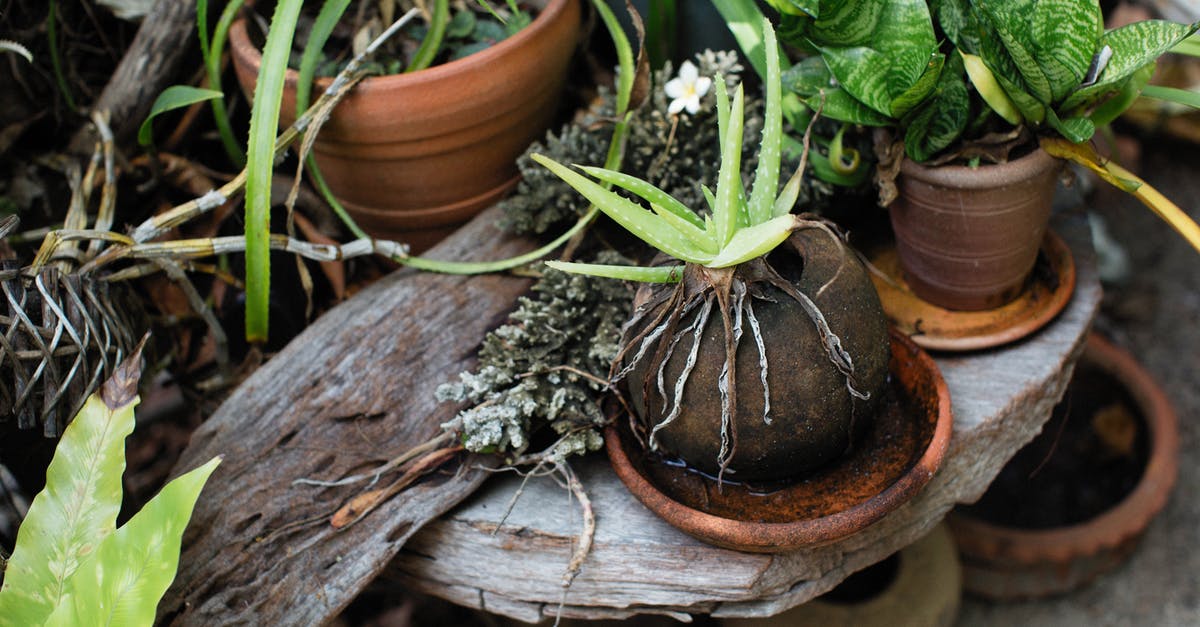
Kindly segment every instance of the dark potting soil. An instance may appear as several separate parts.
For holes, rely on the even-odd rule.
[[[1145,420],[1125,388],[1113,377],[1092,364],[1080,362],[1066,393],[1041,433],[1005,466],[984,496],[975,504],[965,508],[967,514],[995,524],[1028,529],[1043,529],[1076,524],[1095,517],[1117,504],[1137,486],[1149,457],[1149,435]]]

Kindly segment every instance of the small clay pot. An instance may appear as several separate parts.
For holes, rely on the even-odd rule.
[[[1033,528],[1034,521],[1024,520],[1021,525],[985,520],[978,510],[997,488],[996,483],[975,507],[958,509],[947,519],[963,557],[965,588],[972,594],[994,600],[1032,599],[1066,593],[1121,565],[1132,552],[1149,523],[1164,508],[1176,479],[1179,447],[1177,415],[1162,390],[1132,356],[1093,333],[1087,345],[1066,398],[1057,410],[1070,410],[1069,418],[1084,420],[1107,420],[1108,444],[1123,433],[1130,439],[1116,444],[1144,451],[1145,465],[1140,477],[1128,474],[1132,489],[1113,506],[1085,520],[1063,526]],[[1077,471],[1079,484],[1067,484],[1047,478],[1058,455],[1074,455],[1082,442],[1051,422],[1043,433],[1013,459],[1012,466],[1027,450],[1032,452],[1014,474],[1028,479],[1029,490],[1050,491],[1045,498],[1029,495],[1021,497],[1005,496],[1005,503],[1017,498],[1032,504],[1034,514],[1046,509],[1037,503],[1055,501],[1112,482],[1101,468]],[[1086,416],[1072,408],[1093,400],[1079,396],[1101,394],[1127,398],[1132,407],[1125,408],[1124,399]],[[1074,389],[1084,368],[1098,369],[1102,378],[1088,391]],[[1142,422],[1136,432],[1113,426],[1113,411],[1127,411],[1133,415],[1129,420]],[[1018,508],[1003,508],[1000,501],[989,510],[1003,512],[1006,517],[1025,518]],[[1036,463],[1041,474],[1029,472],[1028,466]],[[1103,385],[1114,386],[1108,391],[1095,392]]]
[[[870,396],[864,400],[850,395],[846,376],[831,363],[816,324],[796,299],[773,286],[738,273],[761,297],[748,296],[765,346],[771,421],[765,421],[761,359],[749,315],[742,316],[742,334],[737,350],[735,386],[736,407],[727,433],[734,452],[723,473],[719,462],[722,449],[722,396],[719,383],[726,362],[725,329],[718,307],[711,312],[705,325],[696,359],[679,404],[679,416],[658,432],[658,443],[664,455],[680,459],[701,472],[735,481],[764,481],[794,478],[847,452],[869,426],[885,388],[890,353],[887,323],[877,294],[862,263],[846,245],[831,234],[818,228],[798,231],[766,258],[769,265],[798,291],[810,297],[853,360],[855,389]],[[626,382],[633,409],[649,430],[665,418],[675,402],[674,384],[683,376],[693,339],[692,333],[684,333],[666,361],[664,373],[666,399],[656,385],[661,357],[649,355],[636,363]],[[671,291],[675,286],[647,285],[641,289],[635,303],[644,303]],[[629,344],[643,331],[653,315],[638,318],[626,327],[624,341]],[[681,319],[679,329],[686,329],[700,314],[698,307]]]
[[[905,158],[898,181],[899,196],[889,209],[899,258],[909,286],[921,299],[950,310],[984,310],[1002,306],[1019,296],[1032,270],[1046,232],[1054,191],[1061,162],[1040,149],[1008,163],[973,167],[951,165],[928,167]]]
[[[333,192],[366,231],[376,237],[403,241],[412,230],[428,240],[461,224],[505,195],[519,179],[514,160],[547,129],[557,112],[568,66],[580,36],[580,0],[541,0],[535,20],[518,33],[485,50],[460,59],[412,73],[366,78],[341,101],[321,130],[313,149],[318,163]],[[246,94],[252,95],[262,54],[249,38],[244,19],[230,28],[229,39],[238,80]],[[288,70],[281,112],[281,126],[294,122],[296,71]],[[319,94],[330,85],[330,78],[315,79],[313,93]]]

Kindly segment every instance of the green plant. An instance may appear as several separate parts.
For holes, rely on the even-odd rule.
[[[181,538],[199,493],[220,461],[218,457],[174,480],[118,530],[115,525],[122,498],[121,478],[125,464],[125,439],[133,430],[141,356],[139,351],[120,365],[111,378],[91,397],[65,430],[48,470],[45,488],[35,497],[18,532],[15,549],[5,568],[4,584],[0,591],[0,625],[152,625],[158,602],[174,578],[177,569]]]
[[[605,183],[625,189],[649,203],[650,211],[563,165],[537,154],[531,157],[568,183],[607,215],[654,248],[681,261],[714,270],[728,269],[770,252],[804,222],[791,212],[799,194],[801,177],[798,170],[779,193],[780,165],[782,154],[782,124],[778,48],[774,46],[773,31],[768,29],[768,76],[777,79],[767,81],[766,113],[758,165],[750,194],[746,196],[741,177],[741,167],[745,95],[739,84],[731,103],[722,77],[715,78],[721,146],[721,161],[715,193],[705,189],[711,215],[705,218],[651,183],[613,170],[580,165],[580,169]],[[682,278],[682,266],[648,268],[555,262],[548,262],[552,267],[568,271],[645,282],[677,282]]]
[[[685,264],[649,267],[547,262],[552,268],[583,274],[651,283],[678,283],[670,293],[652,295],[647,306],[638,310],[626,328],[643,329],[625,340],[621,355],[629,358],[614,379],[621,379],[643,365],[646,369],[645,390],[657,387],[659,395],[667,402],[666,366],[685,335],[693,337],[689,353],[673,385],[674,401],[664,405],[662,418],[648,426],[648,446],[656,449],[658,433],[678,418],[711,313],[720,315],[725,360],[711,381],[720,392],[720,449],[712,466],[721,477],[733,459],[737,444],[735,421],[744,419],[744,408],[737,403],[738,345],[744,331],[754,339],[762,391],[761,421],[771,425],[771,393],[767,380],[769,334],[760,327],[753,302],[758,299],[760,309],[785,301],[797,304],[817,329],[817,342],[852,399],[867,400],[872,396],[857,389],[854,361],[810,295],[780,274],[766,256],[799,229],[826,229],[824,225],[791,213],[799,194],[803,166],[779,189],[783,133],[779,50],[771,25],[763,20],[766,82],[765,119],[753,183],[748,194],[741,179],[744,92],[740,85],[730,102],[722,76],[715,79],[721,160],[715,192],[703,189],[710,213],[703,216],[644,180],[607,169],[581,166],[581,170],[600,181],[624,189],[647,203],[647,209],[565,166],[540,155],[533,156],[623,227],[652,247]],[[838,245],[842,264],[848,260],[835,235],[828,234]],[[780,472],[743,468],[744,472]],[[691,463],[710,464],[692,458]]]

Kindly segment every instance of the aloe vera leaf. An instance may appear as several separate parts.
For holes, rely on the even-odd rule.
[[[680,281],[684,270],[684,266],[643,267],[552,261],[546,261],[549,267],[562,271],[599,277],[649,283],[676,283]]]
[[[758,225],[739,230],[707,266],[715,268],[734,266],[763,255],[769,252],[785,240],[795,228],[797,218],[793,215],[783,215]]]
[[[684,261],[703,264],[713,257],[700,250],[689,240],[658,216],[543,155],[534,154],[530,157],[551,171],[570,185],[602,211],[636,236],[660,251]]]
[[[719,171],[713,219],[716,227],[716,235],[719,246],[727,243],[737,228],[740,210],[738,199],[741,194],[741,173],[740,169],[744,119],[744,89],[739,85],[730,108],[726,131],[722,138],[721,163]]]
[[[697,227],[702,229],[704,224],[699,215],[661,189],[646,181],[621,172],[604,168],[589,166],[578,166],[584,171],[598,179],[627,190],[651,203],[658,205],[673,214]]]
[[[749,225],[764,223],[772,217],[778,187],[782,147],[781,75],[779,53],[775,33],[768,22],[763,28],[766,57],[766,97],[762,138],[759,150],[759,159],[748,204]]]

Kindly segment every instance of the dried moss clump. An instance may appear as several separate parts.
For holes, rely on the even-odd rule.
[[[533,289],[532,296],[521,298],[508,323],[492,332],[485,338],[476,371],[459,374],[459,382],[441,385],[436,392],[440,401],[466,402],[472,405],[442,427],[461,434],[461,441],[469,451],[520,456],[530,445],[530,434],[546,423],[561,437],[548,453],[551,461],[560,461],[568,456],[597,450],[603,445],[599,430],[607,422],[597,403],[610,367],[620,347],[620,324],[628,317],[633,291],[623,283],[565,273],[547,268]],[[603,263],[623,263],[619,256],[608,252],[596,261]]]

